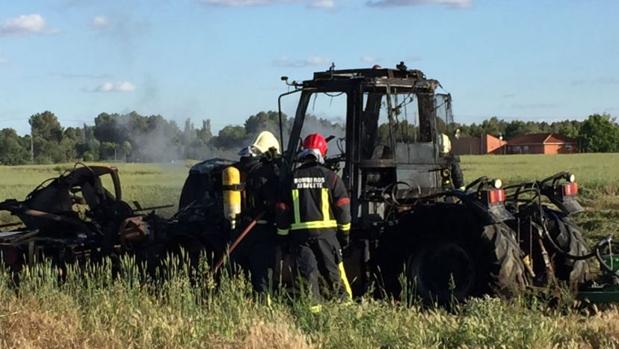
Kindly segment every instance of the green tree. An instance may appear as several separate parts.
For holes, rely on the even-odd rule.
[[[543,129],[549,126],[545,126],[541,123],[533,121],[528,121],[514,120],[505,124],[503,136],[507,139],[511,139],[522,135],[534,133],[547,132]]]
[[[275,134],[279,132],[279,116],[278,112],[272,111],[268,111],[266,112],[262,111],[254,115],[251,115],[244,123],[245,130],[248,135],[254,135],[259,133],[263,131],[269,131]]]
[[[505,132],[505,122],[502,120],[500,120],[496,117],[494,116],[489,119],[483,121],[481,125],[481,127],[483,131],[483,133],[497,136],[500,134],[504,134]]]
[[[94,133],[94,127],[92,126],[83,125],[81,132],[81,137],[75,146],[76,152],[76,157],[85,161],[98,161],[100,153],[100,142],[95,138]]]
[[[606,114],[595,114],[589,116],[583,123],[580,130],[580,141],[581,149],[587,152],[614,152],[619,151],[619,127],[611,116]]]
[[[117,152],[118,146],[118,144],[111,142],[101,142],[100,149],[100,157],[101,159],[110,160],[117,160],[118,156]]]
[[[45,112],[32,115],[29,120],[29,123],[32,129],[33,136],[58,143],[62,140],[63,130],[61,125],[57,117],[53,113],[49,111],[45,111]]]
[[[120,146],[123,155],[126,161],[128,157],[129,157],[131,153],[133,148],[132,144],[128,141],[126,141],[122,143],[121,148]]]
[[[41,163],[63,162],[68,160],[61,145],[63,138],[63,129],[57,117],[51,111],[45,111],[45,112],[32,115],[29,120],[31,128],[33,140],[35,161]]]
[[[95,119],[94,135],[99,142],[114,143],[118,144],[125,140],[125,137],[118,124],[119,115],[117,114],[100,113]]]
[[[24,147],[24,143],[14,129],[7,128],[0,130],[0,165],[17,165],[26,163],[30,157],[29,150]]]
[[[578,139],[579,137],[582,122],[574,120],[563,120],[565,121],[553,122],[550,126],[551,132],[555,133],[574,139]]]
[[[213,136],[211,128],[211,121],[212,120],[208,119],[207,120],[203,120],[202,125],[202,127],[198,130],[196,130],[197,138],[202,142],[200,143],[206,144],[210,141]]]
[[[247,136],[244,126],[227,126],[220,130],[217,136],[212,139],[212,143],[215,147],[224,149],[241,148],[246,140]]]

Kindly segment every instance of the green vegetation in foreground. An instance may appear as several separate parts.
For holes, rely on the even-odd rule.
[[[132,263],[125,262],[126,274],[118,279],[112,279],[109,267],[94,268],[81,279],[69,270],[66,283],[59,285],[49,266],[39,265],[25,271],[19,291],[11,287],[6,273],[0,273],[0,347],[37,347],[54,348],[77,347],[124,347],[303,348],[377,348],[499,347],[514,348],[588,347],[603,348],[619,346],[619,310],[613,308],[588,316],[567,306],[549,307],[540,301],[521,299],[509,301],[494,299],[473,300],[451,312],[440,309],[423,309],[417,305],[405,306],[389,301],[362,300],[360,304],[328,304],[319,315],[308,314],[302,300],[291,303],[287,298],[277,298],[270,307],[252,297],[249,284],[242,278],[226,278],[218,290],[213,287],[213,281],[205,276],[193,286],[184,274],[174,272],[168,283],[156,286],[140,283]],[[609,232],[619,232],[619,154],[579,154],[550,156],[523,155],[503,156],[463,156],[463,166],[468,182],[482,175],[502,178],[506,183],[545,177],[561,170],[569,170],[576,174],[583,191],[582,201],[588,210],[576,217],[590,241]],[[126,201],[138,200],[145,206],[177,202],[189,165],[184,163],[176,165],[140,164],[118,164]],[[44,179],[57,175],[61,170],[73,166],[68,165],[0,167],[0,199],[11,197],[21,199]]]
[[[9,276],[4,272],[0,277],[0,347],[41,348],[178,348],[453,348],[457,347],[562,348],[606,348],[619,345],[618,310],[612,309],[589,316],[565,306],[549,307],[540,302],[525,298],[509,301],[494,299],[473,300],[448,312],[442,308],[424,309],[417,305],[407,306],[393,302],[364,299],[358,304],[329,303],[320,314],[311,314],[304,299],[291,301],[285,296],[276,297],[270,306],[252,295],[250,285],[245,279],[224,277],[219,288],[215,288],[213,280],[204,271],[193,287],[185,272],[169,266],[167,282],[157,285],[142,283],[132,262],[124,260],[124,275],[113,279],[110,266],[90,267],[85,276],[70,268],[65,282],[61,285],[49,265],[41,264],[23,272],[21,285],[18,292],[9,285]]]

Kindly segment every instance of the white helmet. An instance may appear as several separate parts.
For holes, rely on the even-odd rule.
[[[446,134],[442,133],[440,134],[439,143],[439,150],[441,154],[441,155],[445,155],[451,152],[452,148],[451,142],[449,138]]]
[[[271,132],[267,131],[262,131],[256,138],[252,145],[248,147],[244,148],[240,151],[239,155],[244,156],[258,156],[267,152],[272,148],[274,148],[277,154],[280,154],[280,147],[279,142],[275,136]]]

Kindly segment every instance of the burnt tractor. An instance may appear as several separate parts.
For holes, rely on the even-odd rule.
[[[68,171],[55,178],[50,178],[39,185],[21,201],[10,199],[0,203],[0,210],[8,211],[20,221],[4,225],[3,228],[12,228],[12,230],[0,232],[0,246],[5,263],[17,272],[25,263],[32,263],[45,257],[50,259],[56,264],[72,261],[98,258],[112,252],[119,227],[123,220],[134,214],[132,208],[122,200],[122,193],[117,170],[113,167],[77,165],[74,169]],[[113,186],[113,192],[108,191],[103,185],[101,180],[107,176]]]
[[[608,238],[589,249],[584,243],[581,231],[570,219],[570,215],[582,209],[576,200],[578,187],[572,174],[560,173],[546,179],[502,187],[501,179],[481,177],[464,186],[458,159],[450,150],[450,136],[457,134],[453,120],[450,95],[438,92],[440,83],[401,63],[395,69],[375,68],[317,72],[311,80],[297,82],[282,78],[291,89],[279,97],[279,140],[284,152],[276,161],[282,180],[295,169],[303,137],[316,131],[313,121],[318,98],[327,98],[327,105],[339,106],[344,127],[341,135],[330,135],[327,139],[332,143],[325,164],[340,174],[350,194],[352,218],[351,243],[344,251],[344,264],[355,296],[373,292],[376,297],[393,297],[406,300],[417,296],[427,302],[447,303],[485,294],[510,296],[530,287],[552,287],[563,282],[590,299],[609,301],[608,290],[619,290],[619,258],[613,257],[613,242]],[[156,269],[168,253],[187,253],[192,265],[205,255],[216,270],[252,228],[260,217],[248,217],[243,210],[246,194],[239,163],[223,159],[209,159],[193,166],[182,190],[178,211],[172,218],[164,219],[139,207],[134,209],[122,200],[119,180],[116,169],[99,166],[79,167],[34,190],[24,201],[8,200],[0,204],[0,210],[7,210],[20,219],[17,229],[0,232],[0,246],[5,263],[15,268],[44,255],[59,263],[127,254],[133,255],[151,269]],[[292,96],[298,97],[293,121],[285,120],[281,105]],[[602,277],[593,281],[589,261],[596,257],[603,271]],[[290,256],[283,255],[283,282],[291,280]],[[99,178],[110,175],[115,192],[106,191]],[[86,206],[82,212],[75,206]]]
[[[333,143],[325,163],[340,174],[350,193],[352,215],[351,244],[344,252],[346,269],[355,295],[361,295],[374,288],[378,296],[420,295],[425,300],[442,302],[490,293],[507,295],[516,293],[528,285],[529,280],[515,231],[508,224],[515,217],[505,206],[505,194],[498,179],[480,178],[463,190],[454,188],[459,159],[451,153],[448,134],[454,132],[450,95],[437,93],[439,82],[428,78],[419,70],[409,70],[402,63],[396,70],[382,68],[328,71],[315,73],[313,79],[299,83],[283,78],[292,90],[281,95],[279,101],[292,95],[299,96],[293,123],[286,121],[280,107],[280,142],[286,146],[280,162],[283,178],[298,165],[296,158],[303,136],[316,131],[305,123],[312,110],[317,96],[338,97],[338,103],[345,112],[345,135],[327,137]],[[236,188],[242,193],[242,182],[235,187],[222,181],[222,176],[231,163],[218,159],[198,163],[190,172],[181,197],[180,212],[188,220],[200,221],[200,215],[205,218],[212,236],[234,237],[244,226],[231,230],[233,217],[226,214],[226,193]],[[225,238],[217,238],[218,254],[225,252]],[[288,141],[284,140],[284,134],[289,132]]]
[[[402,63],[395,69],[332,70],[315,74],[313,80],[294,85],[300,97],[284,161],[293,168],[298,141],[304,134],[304,120],[311,99],[317,94],[345,94],[346,100],[345,135],[341,154],[333,156],[351,196],[352,224],[351,236],[354,242],[345,254],[349,275],[354,275],[352,285],[357,294],[364,293],[374,281],[380,291],[392,296],[417,295],[428,301],[446,302],[486,293],[513,294],[526,286],[527,278],[516,237],[506,222],[514,218],[505,207],[499,180],[483,178],[474,181],[464,190],[454,189],[452,181],[455,158],[450,152],[448,134],[454,131],[450,95],[437,93],[439,82],[428,78],[419,70],[410,70]]]
[[[138,261],[154,261],[164,251],[176,250],[184,238],[182,234],[167,235],[163,232],[149,234],[148,239],[141,238],[145,232],[141,224],[144,211],[155,221],[155,210],[173,206],[169,205],[146,208],[142,208],[138,202],[134,202],[135,209],[123,200],[118,170],[114,167],[106,166],[93,166],[77,163],[74,168],[66,171],[57,177],[46,180],[37,187],[22,201],[11,199],[0,202],[0,211],[7,211],[19,221],[0,226],[0,251],[4,264],[17,274],[25,264],[31,264],[50,259],[53,265],[63,268],[70,263],[100,262],[105,258],[111,258],[113,262],[117,262],[119,257],[129,253],[138,257]],[[139,244],[133,242],[138,240]]]
[[[458,158],[450,150],[450,138],[457,135],[451,112],[451,95],[437,92],[440,82],[427,78],[420,70],[410,70],[402,63],[395,69],[375,68],[316,72],[312,80],[297,82],[282,78],[291,89],[279,97],[280,114],[279,135],[285,150],[279,163],[282,177],[294,170],[304,136],[317,130],[310,123],[318,97],[323,96],[344,110],[345,134],[326,138],[332,143],[325,164],[340,174],[350,194],[352,216],[351,243],[344,252],[346,271],[356,296],[372,291],[379,297],[419,297],[427,302],[445,303],[486,294],[509,296],[530,288],[549,288],[564,284],[589,299],[614,300],[605,293],[609,289],[619,289],[617,273],[619,259],[613,256],[613,243],[609,238],[588,249],[580,229],[569,217],[582,209],[577,201],[578,186],[572,173],[562,172],[542,180],[503,186],[500,179],[481,177],[463,186]],[[190,221],[207,234],[205,245],[221,259],[227,254],[230,240],[248,233],[248,220],[240,219],[242,208],[231,209],[227,196],[234,192],[243,197],[243,181],[229,183],[226,171],[236,165],[230,161],[214,159],[194,165],[181,195],[179,222]],[[292,123],[282,115],[282,102],[291,95],[299,96]],[[604,275],[594,282],[590,262],[596,256]],[[284,274],[290,270],[289,259],[284,256]]]

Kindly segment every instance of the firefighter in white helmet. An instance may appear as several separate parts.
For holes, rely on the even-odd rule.
[[[439,145],[440,155],[449,161],[449,167],[448,176],[446,179],[449,185],[456,189],[464,190],[465,189],[463,172],[460,166],[460,156],[453,154],[451,142],[448,135],[442,133],[440,134]]]
[[[268,153],[272,152],[278,155],[280,154],[280,147],[279,142],[275,136],[271,132],[267,131],[263,131],[257,136],[255,140],[251,145],[244,148],[238,154],[243,158],[248,158],[259,157]]]
[[[275,205],[279,191],[280,145],[276,137],[269,131],[263,131],[256,138],[252,144],[239,151],[240,159],[238,167],[242,174],[245,190],[242,215],[244,222],[241,226],[245,225],[256,217],[261,212],[265,211],[254,228],[240,244],[232,255],[233,261],[238,264],[245,270],[249,270],[252,284],[255,291],[262,293],[270,291],[278,254],[275,219]]]

